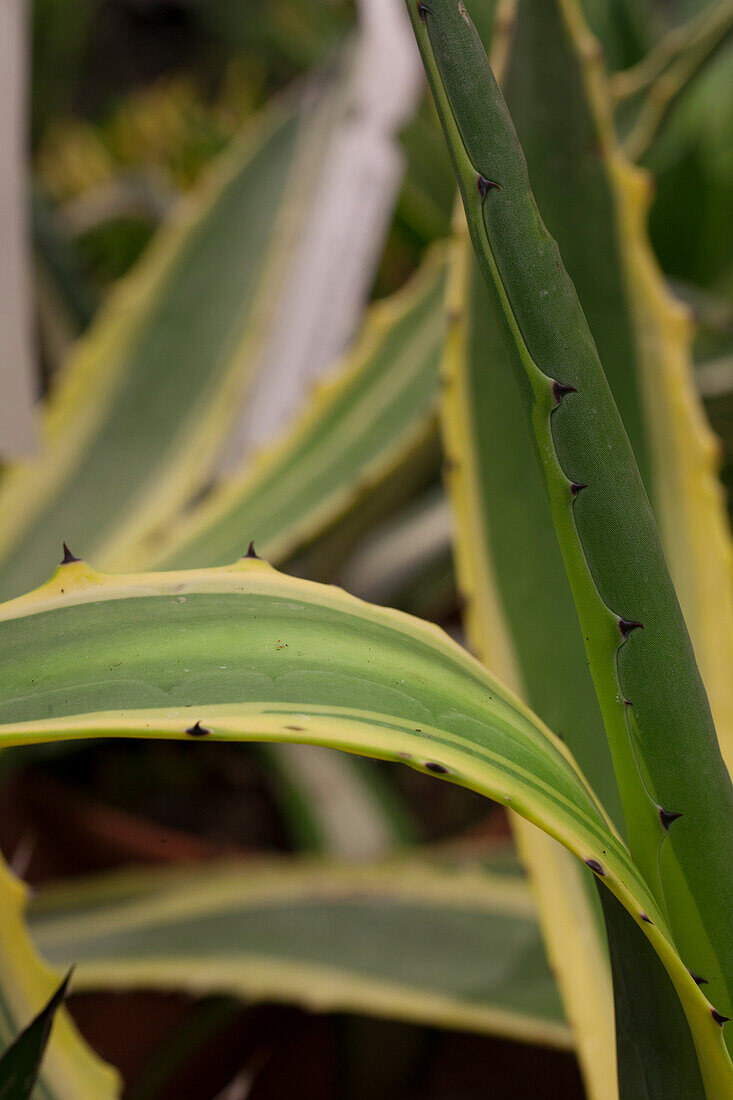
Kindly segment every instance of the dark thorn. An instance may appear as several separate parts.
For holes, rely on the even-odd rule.
[[[632,620],[627,620],[620,617],[618,621],[619,630],[625,640],[631,632],[636,629],[639,628],[643,629],[643,624],[640,622]]]
[[[425,20],[426,14],[432,14],[432,10],[424,3],[418,0],[417,7],[418,13],[421,19]]]
[[[714,1021],[722,1027],[724,1023],[728,1022],[730,1018],[724,1016],[718,1012],[715,1008],[711,1008],[711,1014]]]
[[[641,912],[640,914],[641,920],[653,926],[653,922],[648,916],[645,912]]]
[[[688,970],[688,972],[695,983],[699,986],[706,984],[708,984],[708,980],[695,974],[694,972]]]
[[[297,732],[304,732],[304,727],[297,726],[293,725],[286,725],[284,728],[287,730]]]
[[[81,559],[77,557],[72,553],[67,544],[63,541],[63,552],[64,552],[62,560],[60,564],[64,565],[80,561]]]
[[[586,483],[582,483],[570,482],[570,492],[574,500],[582,490],[588,487]]]
[[[586,864],[593,872],[601,877],[605,877],[605,871],[603,867],[600,862],[596,860],[591,858],[584,861]]]
[[[185,732],[192,737],[200,737],[209,735],[212,731],[207,728],[202,726],[198,720],[193,727],[188,728]]]
[[[494,189],[501,189],[499,184],[479,174],[477,178],[477,188],[482,199],[485,198],[489,190]]]
[[[665,830],[665,831],[669,831],[670,824],[684,815],[680,812],[671,812],[659,807],[659,815],[661,823]]]
[[[623,700],[623,704],[625,707],[629,707],[633,706],[633,705],[629,699],[625,698]]]
[[[251,541],[248,548],[245,558],[252,559],[261,560],[255,550],[255,546],[253,541]]]
[[[557,405],[560,405],[565,396],[571,393],[576,393],[577,391],[575,387],[567,385],[555,380],[552,387],[554,395]]]
[[[425,762],[425,768],[429,771],[436,774],[447,774],[449,769],[443,765],[436,762]]]

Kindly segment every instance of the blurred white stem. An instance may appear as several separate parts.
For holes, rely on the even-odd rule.
[[[30,275],[28,254],[25,119],[27,64],[26,19],[25,0],[1,0],[0,9],[0,462],[31,453],[36,444],[35,397],[35,358],[31,334]]]
[[[309,387],[343,351],[356,331],[383,247],[404,168],[403,155],[395,136],[416,108],[422,85],[421,65],[402,0],[359,0],[360,28],[346,104],[331,137],[305,225],[262,358],[222,465],[225,472],[274,436],[297,412]]]

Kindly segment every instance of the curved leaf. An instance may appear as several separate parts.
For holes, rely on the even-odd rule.
[[[322,1011],[355,1011],[447,1027],[494,1032],[527,1042],[569,1046],[570,1036],[543,952],[529,891],[518,875],[474,866],[448,865],[448,855],[441,863],[417,856],[358,866],[316,860],[260,861],[185,870],[117,872],[44,888],[30,906],[29,923],[38,948],[55,964],[74,959],[74,989],[162,988],[292,1002]]]
[[[6,868],[0,860],[0,971],[2,975],[0,986],[0,1054],[10,1050],[28,1024],[29,1017],[38,1017],[53,1000],[61,979],[60,975],[39,959],[31,942],[25,922],[26,889]],[[33,1095],[40,1100],[78,1100],[82,1097],[92,1100],[112,1100],[119,1095],[120,1083],[116,1071],[102,1062],[82,1040],[68,1014],[62,1009],[55,1014],[52,1038],[46,1049]],[[0,1096],[5,1096],[2,1089],[3,1080],[0,1075]],[[0,1073],[4,1066],[0,1060]]]
[[[0,657],[7,672],[0,693],[0,743],[11,745],[69,737],[128,736],[200,737],[317,743],[405,763],[495,798],[536,824],[586,862],[627,909],[659,955],[683,1003],[700,1060],[709,1081],[730,1083],[731,1064],[711,1006],[678,956],[664,918],[646,884],[563,744],[515,697],[441,631],[403,614],[370,606],[336,589],[280,576],[264,563],[246,558],[230,568],[124,577],[101,575],[75,559],[62,566],[45,586],[0,608]]]

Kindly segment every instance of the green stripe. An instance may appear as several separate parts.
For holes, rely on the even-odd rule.
[[[675,935],[690,967],[706,972],[716,1001],[727,1014],[733,977],[733,946],[729,934],[733,904],[733,790],[719,751],[706,697],[635,462],[572,284],[536,208],[513,126],[482,48],[462,8],[434,0],[425,19],[410,9],[459,179],[473,240],[503,326],[551,500],[553,515],[587,645],[588,658],[607,727],[633,852],[660,899],[669,907]],[[686,815],[667,836],[662,829],[655,802],[666,808],[676,805]],[[643,623],[622,646],[617,624],[619,617]],[[574,389],[559,405],[553,392],[553,379]],[[481,194],[478,175],[500,185]],[[571,481],[587,486],[573,503]]]
[[[37,945],[55,964],[74,958],[78,986],[89,989],[108,981],[116,987],[126,983],[126,963],[131,982],[159,987],[238,992],[243,996],[252,995],[251,961],[267,966],[271,961],[316,967],[306,973],[313,983],[322,967],[326,983],[336,975],[345,996],[353,979],[366,978],[391,991],[414,997],[418,1013],[421,993],[450,998],[464,1015],[463,1026],[491,1030],[492,1023],[474,1012],[483,1008],[527,1017],[527,1040],[541,1039],[531,1022],[563,1023],[562,1011],[542,947],[529,896],[513,873],[485,873],[462,862],[452,866],[448,856],[442,865],[412,859],[359,867],[300,860],[235,868],[194,869],[188,872],[115,874],[65,884],[42,892],[31,908],[30,923]],[[291,987],[293,1000],[312,1001],[314,991],[294,969]],[[358,1008],[359,987],[356,983],[344,1004],[351,1010]],[[195,977],[210,963],[227,965],[206,979]],[[411,1009],[403,1007],[398,1014],[409,1018]],[[384,1012],[391,1014],[396,1010],[385,1001]]]

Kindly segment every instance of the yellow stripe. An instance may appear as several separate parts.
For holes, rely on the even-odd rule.
[[[335,864],[316,859],[299,859],[294,866],[291,861],[260,860],[223,864],[201,871],[146,874],[134,871],[101,876],[98,881],[66,882],[44,891],[33,908],[44,950],[88,936],[92,939],[149,925],[179,921],[188,922],[230,907],[244,908],[302,900],[313,902],[348,900],[353,896],[435,908],[508,915],[534,921],[534,906],[526,885],[520,877],[493,874],[473,867],[438,868],[417,857],[366,864]],[[128,902],[120,908],[83,913],[84,907],[111,901]],[[67,918],[57,915],[55,908],[71,904],[73,911]],[[44,908],[50,908],[50,926],[43,927]],[[137,888],[151,891],[140,899],[134,897]]]
[[[445,262],[445,248],[441,245],[433,246],[417,273],[404,289],[369,309],[360,338],[336,374],[314,388],[312,399],[297,419],[294,426],[287,429],[274,444],[265,448],[245,464],[242,474],[234,475],[221,484],[204,503],[174,525],[168,538],[160,541],[144,560],[134,560],[133,567],[155,565],[172,557],[204,534],[229,513],[294,451],[311,436],[327,410],[346,393],[379,352],[381,344],[395,326],[417,306],[439,276]],[[364,477],[380,481],[387,470],[395,467],[402,455],[402,444],[390,456],[379,456],[372,469],[363,472]],[[309,516],[307,532],[320,529],[321,523]],[[344,489],[342,504],[354,497],[355,488]],[[338,503],[324,502],[324,509],[339,511]],[[289,533],[284,540],[286,546],[297,540]],[[275,557],[280,557],[284,552],[277,541]]]
[[[448,1028],[489,1032],[524,1042],[534,1042],[561,1048],[571,1046],[568,1029],[564,1026],[510,1011],[470,1005],[460,999],[395,985],[375,979],[349,974],[334,968],[259,956],[239,956],[234,965],[231,959],[217,960],[205,957],[187,957],[184,963],[148,957],[141,963],[108,961],[81,963],[74,975],[73,989],[174,987],[204,994],[215,989],[254,1000],[296,1001],[315,1011],[347,1010]]]
[[[47,1002],[60,984],[61,976],[40,960],[28,935],[24,919],[26,889],[12,875],[0,858],[0,902],[3,910],[0,925],[0,967],[2,971],[2,998],[17,1024],[19,1032]],[[121,1083],[115,1070],[101,1061],[81,1038],[66,1010],[62,1009],[56,1013],[51,1041],[44,1056],[42,1076],[55,1100],[78,1100],[82,1096],[91,1100],[111,1100],[118,1095]]]

